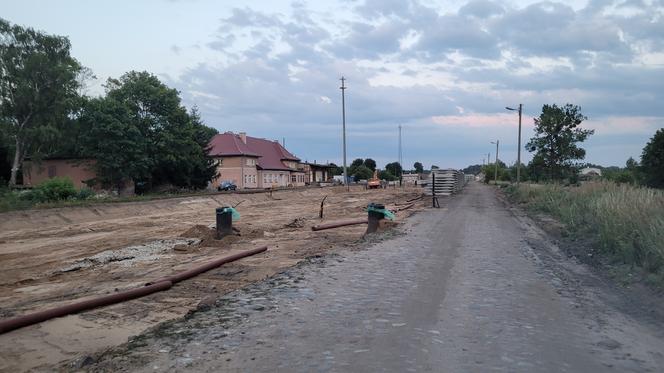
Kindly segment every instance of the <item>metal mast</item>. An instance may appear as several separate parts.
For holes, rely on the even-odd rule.
[[[346,148],[346,130],[345,107],[345,89],[347,88],[345,85],[345,79],[342,75],[341,82],[341,87],[340,87],[342,95],[342,108],[343,142],[343,171],[344,183],[349,191],[348,177],[347,172]]]
[[[398,145],[398,160],[399,164],[401,167],[401,171],[399,176],[401,177],[403,173],[403,168],[402,149],[402,142],[401,131],[402,127],[399,123],[398,130],[399,128]]]

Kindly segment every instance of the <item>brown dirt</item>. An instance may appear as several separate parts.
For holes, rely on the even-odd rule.
[[[346,193],[343,188],[331,187],[274,192],[273,199],[266,194],[223,194],[128,203],[102,204],[91,206],[15,212],[0,214],[0,318],[16,316],[65,304],[81,299],[137,287],[152,279],[170,275],[216,257],[264,245],[270,247],[267,252],[232,263],[176,285],[171,290],[135,300],[53,320],[0,335],[0,371],[46,370],[59,362],[99,351],[121,343],[158,323],[181,317],[207,297],[222,294],[270,276],[310,256],[321,254],[357,243],[367,227],[362,225],[316,232],[311,231],[312,224],[365,216],[363,209],[370,202],[383,203],[394,210],[396,205],[418,196],[422,189],[352,190]],[[215,208],[241,202],[237,209],[242,218],[234,224],[239,234],[214,240]],[[428,205],[419,200],[414,207],[397,214],[397,222]],[[327,195],[323,220],[318,218],[321,199]],[[396,224],[386,223],[385,228]]]

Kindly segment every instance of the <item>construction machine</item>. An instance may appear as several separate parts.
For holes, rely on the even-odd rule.
[[[374,173],[371,179],[368,180],[367,184],[367,188],[372,189],[377,189],[381,187],[381,182],[378,176],[378,170],[374,170]]]

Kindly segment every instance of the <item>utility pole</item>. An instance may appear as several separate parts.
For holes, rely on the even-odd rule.
[[[495,167],[494,180],[494,184],[497,185],[497,181],[498,165],[498,158],[499,144],[499,140],[496,140],[495,145],[496,143],[496,150]],[[492,144],[495,142],[491,142]]]
[[[522,104],[519,104],[519,108],[518,112],[519,116],[518,142],[517,163],[517,186],[520,185],[520,175],[521,163],[520,159],[521,149],[521,136],[522,114]]]
[[[518,141],[517,162],[517,185],[521,184],[520,183],[520,172],[521,164],[520,160],[521,146],[521,138],[522,116],[522,109],[523,105],[519,103],[519,107],[520,108],[516,109],[510,107],[506,107],[506,109],[512,111],[516,111],[518,110],[519,119],[518,134]]]
[[[398,130],[399,128],[398,145],[398,161],[401,168],[399,178],[400,184],[401,186],[402,181],[403,169],[402,150],[401,131],[402,127],[399,123]]]
[[[341,87],[340,87],[342,95],[342,109],[343,143],[343,171],[344,183],[347,187],[347,191],[349,191],[348,177],[347,172],[346,147],[346,129],[345,106],[345,89],[347,88],[345,85],[345,79],[342,75],[341,82]]]

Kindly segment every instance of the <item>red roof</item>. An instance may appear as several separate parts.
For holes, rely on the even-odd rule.
[[[258,169],[277,170],[292,170],[284,165],[281,161],[299,161],[301,160],[289,152],[277,141],[273,141],[254,137],[246,136],[246,145],[242,140],[238,134],[229,133],[215,135],[210,142],[211,149],[209,155],[216,156],[237,156],[241,155],[259,157],[257,164]]]
[[[222,134],[217,134],[211,139],[209,144],[210,148],[209,154],[212,156],[241,156],[241,155],[258,157],[259,155],[251,150],[240,138],[239,136],[232,133],[224,133]]]

